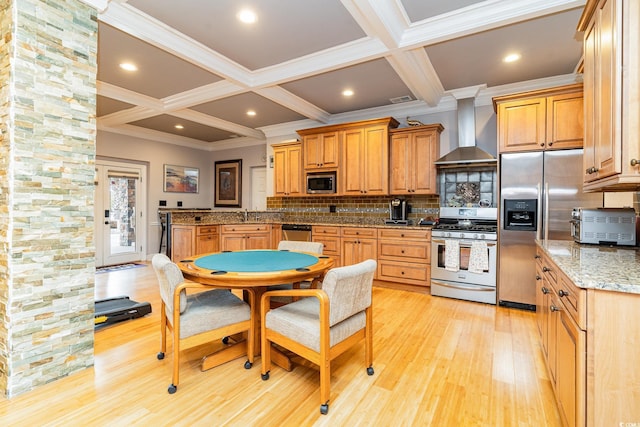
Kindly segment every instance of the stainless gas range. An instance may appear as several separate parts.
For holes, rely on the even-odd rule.
[[[492,304],[496,305],[497,261],[497,208],[462,208],[440,207],[440,220],[432,230],[431,267],[431,295],[440,296]]]

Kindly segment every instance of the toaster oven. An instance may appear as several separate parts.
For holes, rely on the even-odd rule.
[[[572,237],[577,243],[635,246],[637,242],[636,237],[636,214],[634,208],[574,208],[572,212],[571,229]]]

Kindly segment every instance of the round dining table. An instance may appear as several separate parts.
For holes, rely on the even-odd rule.
[[[302,252],[260,249],[259,250],[228,251],[198,255],[176,262],[186,279],[213,287],[229,289],[250,289],[255,297],[251,308],[254,325],[256,354],[260,349],[260,298],[270,285],[287,284],[298,284],[304,281],[311,281],[313,286],[322,280],[327,271],[333,266],[334,261],[330,256]],[[202,364],[202,370],[206,370],[232,359],[243,356],[246,352],[246,344],[244,354],[237,348],[230,347],[205,358]],[[275,349],[272,349],[272,361],[284,369],[292,370],[290,359]]]

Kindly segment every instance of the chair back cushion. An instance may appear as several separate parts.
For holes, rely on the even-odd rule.
[[[377,265],[376,261],[369,259],[360,263],[331,269],[326,275],[322,283],[322,289],[327,293],[330,303],[330,313],[329,324],[332,326],[364,310],[371,305],[372,285],[374,275]]]
[[[164,254],[155,254],[152,259],[152,264],[158,280],[161,297],[167,309],[167,314],[170,318],[173,311],[173,296],[176,287],[184,282],[184,278],[178,266],[174,263]],[[186,291],[182,290],[180,294],[180,313],[184,313],[187,307]]]
[[[297,241],[280,241],[278,245],[278,250],[284,250],[304,252],[314,253],[319,254],[323,254],[323,243],[319,242]]]

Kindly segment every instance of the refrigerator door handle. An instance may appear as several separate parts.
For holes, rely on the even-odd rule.
[[[544,193],[544,215],[543,219],[544,231],[544,241],[548,240],[549,226],[549,222],[548,224],[549,218],[549,184],[545,182]]]
[[[537,210],[536,214],[537,218],[536,223],[536,239],[541,241],[542,235],[542,189],[541,184],[539,181],[536,186],[537,190]]]

